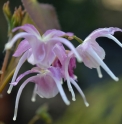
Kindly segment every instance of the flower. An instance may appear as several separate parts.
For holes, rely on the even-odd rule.
[[[21,57],[15,71],[14,75],[12,79],[12,82],[14,82],[17,76],[19,70],[23,64],[26,60],[31,64],[33,65],[37,65],[42,68],[48,68],[53,62],[56,56],[54,52],[53,51],[54,46],[57,45],[64,44],[72,50],[79,62],[80,60],[81,62],[81,58],[73,45],[66,39],[62,37],[65,36],[73,36],[73,33],[66,33],[62,31],[54,29],[46,31],[42,36],[41,36],[37,30],[33,25],[27,24],[26,25],[18,27],[14,29],[13,28],[13,32],[19,29],[22,29],[27,32],[22,32],[17,34],[5,45],[5,49],[11,49],[15,42],[20,38],[24,38],[25,39],[21,41],[17,49],[13,55],[14,57],[18,57],[21,56]],[[12,89],[13,86],[11,85],[8,91],[8,93],[10,93]]]
[[[60,47],[56,45],[53,50],[56,54],[57,56],[57,57],[53,63],[52,66],[57,67],[59,68],[62,75],[63,79],[67,81],[67,84],[68,88],[72,95],[72,100],[75,101],[75,94],[71,85],[71,83],[74,85],[79,92],[83,99],[86,106],[90,106],[89,105],[87,102],[84,94],[78,85],[75,81],[77,78],[74,74],[74,70],[76,67],[76,60],[74,54],[70,51],[66,51],[63,46]]]
[[[105,57],[105,52],[103,48],[99,46],[97,42],[96,43],[96,38],[101,37],[106,37],[113,40],[114,41],[121,47],[122,47],[122,44],[113,36],[114,32],[118,31],[122,31],[121,29],[117,28],[109,27],[111,28],[101,28],[94,31],[86,38],[82,44],[81,44],[76,48],[81,57],[83,62],[88,68],[93,69],[91,68],[96,68],[98,72],[99,77],[103,77],[102,76],[100,69],[100,65],[111,77],[112,78],[116,81],[120,80],[111,72],[111,71],[103,61],[103,60]]]
[[[16,100],[15,107],[14,115],[13,120],[16,120],[18,107],[18,104],[21,93],[23,89],[28,83],[29,82],[34,82],[35,84],[34,94],[36,94],[38,94],[40,97],[45,98],[50,98],[55,97],[58,93],[59,91],[60,93],[62,97],[62,98],[67,105],[71,104],[70,103],[66,96],[62,87],[62,80],[59,69],[58,68],[54,68],[52,67],[48,69],[41,69],[38,67],[33,68],[32,70],[28,71],[23,74],[22,74],[17,78],[16,82],[11,83],[11,85],[17,85],[18,82],[26,75],[32,73],[37,73],[37,75],[31,77],[25,80],[19,89]],[[35,95],[33,95],[33,98],[31,99],[35,99]]]
[[[52,29],[47,31],[41,36],[34,26],[28,24],[23,26],[18,27],[13,30],[14,31],[21,29],[25,30],[26,32],[19,33],[14,36],[12,40],[8,42],[5,46],[5,49],[10,49],[19,38],[24,38],[24,40],[22,40],[18,46],[18,47],[13,55],[15,57],[21,57],[18,63],[8,90],[8,93],[10,93],[13,87],[13,86],[17,85],[20,80],[27,75],[31,73],[35,73],[36,75],[30,77],[23,82],[19,89],[16,100],[13,120],[16,120],[18,107],[19,99],[22,91],[28,82],[32,82],[36,84],[35,85],[32,97],[32,101],[36,101],[36,94],[37,94],[42,98],[50,98],[55,97],[59,92],[61,96],[66,105],[69,105],[70,103],[65,94],[62,86],[63,82],[63,81],[67,81],[68,88],[72,95],[72,100],[75,101],[75,94],[71,85],[72,84],[74,85],[79,92],[83,98],[84,102],[86,106],[89,106],[84,94],[78,85],[75,80],[77,79],[75,75],[74,74],[74,70],[76,66],[76,57],[78,61],[81,61],[81,58],[79,54],[75,48],[71,43],[71,42],[64,38],[63,37],[73,36],[73,33],[66,33],[59,30]],[[19,70],[23,64],[26,60],[31,64],[37,66],[26,72],[17,77]],[[67,46],[71,51],[66,51],[63,45],[63,44]]]
[[[70,103],[66,96],[62,87],[62,75],[60,69],[61,68],[55,67],[51,66],[53,67],[51,67],[47,69],[42,69],[38,67],[35,67],[30,70],[25,72],[18,77],[15,82],[12,82],[11,85],[17,85],[20,80],[25,76],[31,73],[38,73],[34,76],[32,76],[25,80],[21,86],[20,86],[16,99],[14,115],[13,120],[16,120],[18,108],[18,105],[21,93],[24,87],[30,82],[34,82],[35,84],[34,92],[33,93],[32,97],[32,101],[35,101],[36,94],[37,94],[42,98],[50,98],[55,97],[58,93],[59,92],[63,100],[66,104],[67,105],[71,104]],[[82,96],[85,104],[87,106],[89,105],[86,100],[85,96],[78,85],[77,84],[71,77],[70,80],[74,86],[75,86]]]

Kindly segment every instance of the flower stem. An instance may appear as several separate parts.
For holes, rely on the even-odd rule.
[[[5,72],[7,65],[10,53],[9,49],[8,51],[7,49],[4,60],[1,71],[2,73],[0,77],[0,86],[2,82],[4,77]]]
[[[83,43],[83,40],[78,37],[75,35],[74,34],[73,39],[77,40],[80,44]]]

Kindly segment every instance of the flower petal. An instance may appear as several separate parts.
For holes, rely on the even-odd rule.
[[[72,51],[75,55],[78,61],[81,62],[81,58],[79,54],[76,50],[72,43],[66,39],[65,38],[61,38],[57,37],[59,38],[52,38],[51,37],[50,42],[53,41],[55,41],[60,42],[64,44],[71,50],[72,50]]]
[[[19,33],[15,35],[12,39],[13,40],[11,40],[7,43],[5,45],[5,50],[11,49],[16,41],[20,38],[30,37],[31,36],[32,38],[32,35],[28,34],[29,33],[21,32],[23,33]]]
[[[29,24],[25,24],[25,25],[17,27],[12,30],[14,32],[19,29],[21,29],[27,32],[28,33],[32,34],[38,37],[40,36],[40,33],[38,31],[33,25]]]
[[[26,51],[30,48],[30,46],[27,40],[24,40],[20,42],[18,46],[18,47],[13,55],[15,57],[19,57],[20,56]]]
[[[14,115],[13,120],[15,121],[17,117],[18,106],[21,93],[22,93],[22,91],[24,88],[28,83],[29,82],[34,81],[32,80],[36,78],[36,76],[32,76],[34,77],[31,77],[24,81],[22,85],[21,85],[17,94],[15,105]]]
[[[14,82],[15,82],[15,80],[19,71],[19,70],[23,64],[26,60],[28,56],[29,52],[28,54],[28,50],[27,53],[26,51],[20,59],[17,66],[12,79],[11,83]],[[10,85],[9,89],[8,89],[7,93],[10,94],[13,87],[13,85]]]
[[[43,75],[39,75],[35,78],[34,82],[36,83],[37,87],[36,92],[40,97],[49,98],[55,97],[58,93],[58,90],[54,80],[53,79],[50,75],[46,74],[45,75],[41,74]]]
[[[111,71],[101,59],[97,54],[92,48],[89,48],[88,52],[89,54],[90,55],[94,58],[97,63],[99,63],[100,66],[101,64],[101,66],[110,76],[110,77],[116,81],[120,80],[111,72]]]
[[[83,99],[86,106],[87,108],[89,105],[89,104],[86,99],[86,98],[83,92],[75,81],[71,78],[70,79],[71,83],[74,85],[79,92]]]
[[[122,29],[114,27],[109,27],[111,28],[100,28],[93,31],[85,40],[86,42],[86,39],[95,39],[99,37],[107,37],[105,35],[111,34],[112,35],[115,33],[113,32],[120,31],[122,32]]]
[[[51,37],[49,38],[55,37],[68,36],[73,36],[74,34],[70,32],[65,33],[65,32],[59,30],[53,29],[49,30],[47,30],[43,35],[43,37]]]

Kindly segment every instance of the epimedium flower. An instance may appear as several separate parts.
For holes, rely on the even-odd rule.
[[[18,107],[19,100],[21,93],[23,89],[28,83],[29,82],[33,82],[35,83],[35,87],[33,97],[32,99],[35,99],[35,94],[38,94],[40,97],[45,98],[50,98],[55,97],[58,93],[59,91],[62,98],[67,105],[71,104],[70,103],[66,96],[62,87],[62,80],[60,72],[61,71],[57,68],[52,67],[47,69],[41,69],[38,67],[36,67],[31,70],[25,72],[18,77],[15,82],[12,82],[11,85],[17,85],[20,80],[25,76],[31,73],[38,73],[34,76],[32,76],[25,80],[21,86],[20,86],[17,96],[15,106],[15,108],[13,120],[16,120]]]
[[[58,45],[63,44],[67,46],[71,50],[72,50],[76,57],[78,61],[81,61],[81,58],[75,48],[71,43],[71,42],[64,38],[62,37],[65,36],[73,36],[73,33],[66,33],[62,31],[54,29],[46,31],[43,35],[40,35],[38,31],[34,26],[30,24],[26,24],[26,25],[18,27],[14,29],[13,28],[13,32],[19,29],[21,29],[25,31],[17,34],[5,45],[5,49],[11,49],[15,42],[20,38],[24,38],[24,40],[22,40],[18,46],[18,47],[13,56],[16,57],[22,56],[21,57],[15,71],[14,75],[12,79],[12,82],[14,82],[18,73],[18,72],[22,65],[26,60],[31,64],[33,65],[37,65],[42,68],[47,68],[51,65],[55,58],[56,57],[54,51],[53,53],[53,49],[56,44]],[[12,89],[13,86],[11,85],[8,91],[8,93],[10,93]]]
[[[50,68],[46,69],[42,69],[38,67],[35,67],[30,70],[25,72],[19,76],[18,77],[15,82],[12,82],[11,85],[17,85],[20,80],[25,76],[31,73],[36,73],[36,75],[34,76],[32,76],[25,80],[21,86],[20,87],[16,98],[14,114],[13,120],[16,120],[17,115],[18,107],[20,96],[24,87],[30,82],[36,83],[35,84],[35,86],[34,91],[32,97],[32,101],[35,101],[36,94],[37,94],[42,98],[50,98],[55,97],[59,92],[63,100],[66,104],[67,105],[71,104],[70,103],[66,96],[62,86],[63,83],[62,82],[63,79],[61,71],[59,67],[57,67],[51,66]],[[84,102],[86,106],[90,106],[89,105],[86,100],[85,96],[80,88],[75,81],[71,78],[70,79],[70,80],[72,83],[80,93],[82,95]]]
[[[103,48],[99,46],[100,45],[96,42],[96,38],[101,37],[106,37],[113,40],[114,41],[121,47],[122,47],[122,44],[113,36],[114,32],[119,31],[121,31],[122,33],[122,30],[118,28],[111,27],[109,28],[101,28],[94,31],[86,38],[82,44],[81,44],[76,48],[81,57],[83,62],[85,65],[86,66],[91,69],[94,68],[96,68],[98,73],[99,77],[102,77],[102,72],[101,74],[100,65],[110,76],[110,77],[116,81],[120,80],[112,73],[112,72],[103,61],[103,60],[105,57],[105,52]]]
[[[74,85],[79,92],[82,97],[84,100],[86,106],[90,106],[89,105],[86,101],[85,95],[84,94],[78,85],[75,80],[77,80],[77,76],[74,75],[74,70],[76,67],[76,59],[73,53],[71,52],[73,51],[69,51],[65,50],[63,46],[60,47],[56,45],[53,50],[57,56],[55,60],[52,65],[52,66],[57,67],[60,69],[62,76],[65,82],[66,80],[67,82],[67,84],[68,88],[72,95],[72,100],[75,101],[75,94],[71,85],[72,84]]]

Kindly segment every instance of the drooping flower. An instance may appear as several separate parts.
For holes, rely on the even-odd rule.
[[[19,89],[16,100],[15,107],[14,115],[13,120],[16,120],[18,107],[19,100],[21,93],[23,89],[26,85],[27,84],[29,83],[27,82],[34,82],[35,84],[34,94],[38,94],[40,97],[45,98],[50,98],[55,97],[58,93],[59,91],[62,98],[67,105],[71,104],[70,103],[66,96],[62,87],[62,80],[61,76],[60,71],[58,68],[54,68],[52,67],[48,69],[41,69],[38,67],[36,67],[31,70],[26,72],[25,73],[20,75],[15,82],[11,83],[11,85],[17,85],[18,82],[26,75],[30,73],[38,73],[34,76],[31,76],[31,77],[25,80]],[[33,98],[34,100],[34,95]]]
[[[83,62],[88,68],[93,69],[91,68],[96,68],[98,72],[99,77],[103,77],[102,76],[100,69],[100,65],[111,77],[112,78],[116,81],[120,80],[112,73],[112,72],[103,61],[103,60],[105,57],[105,52],[103,48],[99,46],[100,45],[96,42],[96,38],[101,37],[106,37],[113,40],[114,41],[121,47],[122,47],[122,44],[113,36],[114,32],[118,31],[122,31],[121,29],[117,28],[109,27],[111,28],[101,28],[94,31],[86,38],[82,44],[81,44],[76,48],[81,57]]]
[[[66,33],[62,31],[54,29],[46,31],[42,36],[41,36],[37,30],[33,25],[27,24],[26,25],[15,28],[13,31],[15,31],[19,29],[22,29],[27,32],[22,32],[17,34],[13,37],[11,41],[10,41],[5,45],[5,49],[10,49],[19,38],[24,38],[24,39],[19,45],[13,56],[18,57],[22,55],[16,68],[14,75],[12,79],[12,82],[14,82],[18,73],[19,70],[23,63],[27,60],[30,64],[35,65],[37,65],[42,68],[47,68],[51,65],[55,58],[56,57],[53,51],[53,49],[56,44],[58,45],[63,44],[67,46],[71,50],[72,50],[79,62],[81,59],[78,53],[73,45],[66,39],[62,37],[65,36],[73,36],[73,33]],[[12,89],[13,86],[11,85],[8,91],[8,93],[10,93]]]
[[[42,98],[50,98],[55,97],[59,92],[64,102],[68,105],[70,104],[70,103],[65,94],[62,86],[63,82],[62,84],[62,77],[63,79],[61,71],[59,67],[55,67],[51,66],[50,68],[46,69],[40,69],[39,67],[35,67],[30,70],[25,72],[18,77],[15,82],[12,82],[11,85],[17,85],[20,80],[25,76],[31,73],[38,73],[34,76],[32,76],[25,80],[21,86],[20,86],[17,96],[15,106],[15,108],[13,120],[16,120],[17,115],[18,105],[21,93],[24,87],[30,82],[36,83],[35,84],[35,86],[34,91],[32,97],[32,101],[35,101],[36,94],[37,94]],[[70,79],[70,80],[72,83],[80,93],[83,97],[84,102],[86,106],[90,105],[88,104],[84,95],[80,88],[75,81],[71,78]]]
[[[55,60],[52,65],[52,66],[57,67],[60,69],[62,76],[65,82],[66,80],[68,88],[72,95],[72,100],[75,101],[75,94],[71,85],[72,84],[74,85],[79,92],[82,97],[84,100],[85,105],[88,106],[90,105],[87,103],[87,102],[84,94],[78,85],[75,80],[78,78],[74,75],[74,70],[76,67],[76,60],[74,54],[70,51],[66,51],[63,46],[60,47],[56,45],[53,50],[57,56]]]

